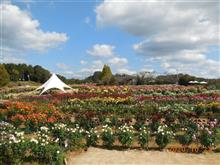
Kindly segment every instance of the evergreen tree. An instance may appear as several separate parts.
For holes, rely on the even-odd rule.
[[[112,78],[113,75],[112,74],[110,67],[108,65],[104,65],[103,69],[102,70],[101,77],[100,78],[102,82],[102,84],[106,85],[110,84],[110,82]]]
[[[9,80],[9,75],[7,71],[4,66],[5,65],[0,64],[0,86],[3,86],[5,85],[9,82],[10,78]]]

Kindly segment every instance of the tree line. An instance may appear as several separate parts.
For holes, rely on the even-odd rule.
[[[97,71],[92,75],[82,80],[76,79],[68,79],[61,75],[57,75],[61,80],[68,84],[94,83],[98,85],[143,85],[166,84],[170,84],[189,85],[189,81],[195,80],[204,81],[208,81],[210,85],[220,88],[220,79],[208,79],[200,78],[186,74],[161,75],[157,75],[153,72],[141,72],[134,75],[121,74],[117,74],[113,75],[111,69],[108,65],[104,65],[102,71]],[[43,83],[47,81],[51,75],[48,70],[38,65],[34,66],[25,64],[17,64],[9,63],[7,64],[0,64],[0,86],[4,86],[10,81],[31,81],[36,82]]]

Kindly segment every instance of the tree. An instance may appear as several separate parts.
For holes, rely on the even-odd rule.
[[[19,79],[19,71],[16,69],[12,69],[11,72],[10,77],[11,81],[18,81]]]
[[[154,81],[155,77],[155,72],[143,71],[144,72],[139,72],[137,75],[136,85],[140,85],[149,84]]]
[[[110,82],[112,78],[113,75],[112,74],[110,67],[108,65],[104,65],[104,67],[103,67],[100,79],[102,82],[102,84],[106,85],[110,84]]]
[[[191,81],[195,80],[195,77],[191,76],[187,74],[184,75],[179,78],[179,85],[189,85],[189,81]]]
[[[5,65],[0,64],[0,86],[4,86],[5,85],[10,81],[8,72],[7,71],[4,66]]]
[[[32,76],[33,81],[43,83],[47,80],[48,80],[50,76],[50,72],[41,67],[42,66],[37,65],[34,67],[34,71],[33,78]]]
[[[93,78],[91,78],[94,83],[98,83],[100,80],[102,73],[103,72],[97,71],[95,72],[94,72],[93,76],[91,77]]]

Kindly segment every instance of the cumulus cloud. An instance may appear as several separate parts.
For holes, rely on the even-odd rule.
[[[12,56],[16,59],[23,58],[22,55],[31,50],[39,52],[47,51],[48,49],[56,47],[61,43],[65,42],[68,38],[65,33],[61,33],[44,31],[40,28],[40,24],[38,20],[32,18],[28,12],[21,9],[15,5],[8,3],[0,3],[0,11],[2,15],[1,20],[0,28],[2,29],[0,33],[1,43],[1,53],[3,57],[3,62],[7,61],[8,57]]]
[[[80,73],[85,74],[83,75],[88,76],[92,74],[97,71],[101,71],[104,64],[103,61],[99,60],[94,60],[96,61],[92,61],[92,63],[89,67],[83,68],[80,70]]]
[[[101,57],[109,57],[114,55],[113,50],[114,52],[115,47],[111,45],[103,44],[95,44],[91,50],[87,50],[87,53],[92,56]]]
[[[128,62],[129,61],[125,58],[114,57],[110,59],[109,58],[108,63],[119,67],[127,64]]]
[[[132,71],[129,73],[128,66],[127,67],[128,62],[127,58],[123,57],[121,57],[115,52],[115,48],[117,48],[113,45],[103,44],[95,44],[91,50],[87,50],[87,53],[93,56],[97,59],[98,57],[98,60],[95,60],[91,62],[93,63],[89,65],[82,69],[81,70],[80,72],[88,76],[89,75],[93,74],[96,71],[101,71],[105,63],[111,67],[113,73],[120,73],[132,74],[135,72],[133,71]]]
[[[125,74],[132,75],[138,73],[136,71],[127,69],[128,68],[119,68],[121,69],[117,69],[117,73],[121,74]]]
[[[220,34],[219,27],[219,5],[217,1],[213,2],[204,1],[202,2],[181,2],[151,1],[153,2],[140,1],[135,3],[123,1],[116,3],[109,0],[105,0],[96,7],[96,15],[97,25],[100,27],[111,26],[115,26],[125,31],[143,39],[144,40],[133,45],[134,50],[147,58],[155,59],[159,61],[163,69],[178,69],[179,71],[200,76],[213,77],[219,77],[220,75],[218,71],[220,66],[220,60],[215,60],[207,56],[210,46],[219,46],[219,38]],[[163,63],[169,64],[170,68],[164,67]],[[215,54],[214,56],[219,56],[219,54]]]

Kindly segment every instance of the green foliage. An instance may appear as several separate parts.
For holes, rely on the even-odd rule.
[[[5,65],[0,64],[0,87],[6,85],[9,81],[9,75],[7,71],[4,66]]]
[[[191,81],[195,80],[195,77],[191,76],[186,74],[187,75],[182,75],[179,79],[179,83],[178,81],[179,85],[189,85],[189,81]]]
[[[34,67],[30,65],[22,64],[14,64],[10,63],[12,64],[4,64],[5,67],[7,71],[10,76],[10,80],[13,81],[19,81],[17,80],[25,81],[29,81],[29,80],[42,83],[46,81],[50,76],[50,72],[47,70],[38,65],[34,66]]]
[[[180,135],[179,140],[180,144],[184,145],[188,145],[187,146],[191,143],[193,139],[192,140],[192,135],[190,134],[185,133],[184,135]]]
[[[207,148],[213,146],[214,146],[216,138],[215,137],[214,131],[213,133],[211,130],[206,130],[202,131],[202,132],[200,136],[200,143]]]
[[[206,109],[207,109],[205,105],[206,104],[201,103],[199,104],[194,107],[194,112],[197,114],[195,115],[201,116],[205,111],[206,113]]]
[[[86,136],[87,134],[86,139],[86,144],[89,148],[89,146],[93,146],[96,145],[97,141],[98,141],[99,135],[98,136],[97,131],[92,128],[88,131],[86,131]]]
[[[146,149],[148,149],[148,144],[150,135],[149,137],[149,133],[146,127],[141,127],[138,135],[138,143],[140,144],[141,148]]]
[[[52,144],[46,145],[34,144],[33,146],[32,144],[31,150],[33,154],[33,159],[39,161],[41,163],[52,164],[59,165],[63,165],[64,163],[64,154],[61,148],[57,145]]]
[[[19,164],[24,161],[23,160],[23,159],[25,155],[26,153],[27,155],[28,143],[26,141],[22,141],[18,143],[5,143],[1,145],[0,146],[0,165],[1,163],[4,164]]]
[[[126,147],[130,147],[134,139],[134,134],[133,127],[131,126],[129,126],[125,124],[126,125],[124,125],[120,127],[119,126],[118,138],[119,142],[123,145],[122,146]]]
[[[112,128],[111,128],[106,125],[104,127],[103,125],[101,137],[104,145],[108,148],[111,148],[115,140],[115,136],[113,132]]]
[[[104,65],[103,70],[102,68],[102,72],[100,76],[100,80],[102,81],[102,84],[106,85],[110,84],[111,80],[113,83],[112,76],[113,76],[110,68],[108,65]]]
[[[165,135],[161,134],[157,134],[156,137],[156,139],[155,140],[160,149],[161,149],[165,148],[170,141],[169,136],[168,137],[165,133]]]
[[[169,127],[166,126],[168,125],[160,125],[158,128],[157,132],[156,133],[156,137],[155,141],[159,147],[161,149],[165,148],[169,142],[170,142],[173,135],[174,135],[172,131],[171,131]]]
[[[48,80],[50,76],[50,72],[41,67],[41,66],[38,65],[33,68],[34,69],[34,73],[35,74],[31,75],[31,79],[33,79],[33,81],[43,83],[47,80]]]

